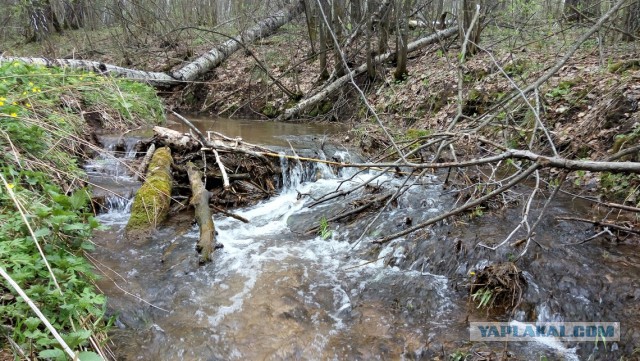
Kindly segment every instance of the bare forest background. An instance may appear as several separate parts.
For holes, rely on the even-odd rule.
[[[165,46],[176,46],[186,38],[191,39],[191,45],[198,45],[198,33],[193,27],[216,29],[230,36],[247,28],[264,17],[287,5],[289,1],[223,0],[184,0],[178,1],[128,0],[104,1],[72,0],[2,0],[0,4],[3,10],[0,15],[2,23],[0,41],[6,46],[12,42],[47,42],[51,35],[81,29],[89,31],[103,31],[105,36],[112,36],[119,49],[90,49],[97,52],[118,50],[126,55],[128,47],[142,46],[152,40],[161,40]],[[558,34],[577,24],[587,25],[594,22],[614,5],[614,1],[582,0],[555,1],[549,0],[480,1],[476,0],[449,1],[391,0],[368,1],[358,0],[305,0],[304,5],[312,50],[319,51],[316,47],[326,45],[328,35],[322,17],[323,13],[330,18],[330,26],[340,40],[362,31],[363,22],[379,22],[377,29],[381,47],[386,47],[386,39],[391,33],[401,37],[404,27],[424,28],[426,32],[452,25],[459,19],[467,25],[471,22],[476,5],[481,5],[481,25],[504,30],[506,35],[511,31],[523,40],[544,34],[548,37]],[[640,22],[640,2],[631,0],[625,3],[605,30],[614,34],[609,40],[631,41],[637,39]],[[87,56],[81,52],[91,48],[93,38],[85,37],[84,42],[77,43],[78,57]],[[55,57],[69,57],[75,55],[61,53],[54,43],[50,43],[46,56]],[[180,36],[186,31],[188,36]]]

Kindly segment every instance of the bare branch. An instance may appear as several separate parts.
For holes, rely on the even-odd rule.
[[[535,163],[524,171],[520,172],[520,174],[508,183],[490,193],[471,202],[467,203],[448,212],[432,218],[424,222],[417,225],[372,242],[378,244],[383,244],[395,239],[406,235],[428,226],[435,223],[462,212],[472,207],[479,205],[495,196],[504,192],[519,183],[535,171],[540,168],[540,163]]]

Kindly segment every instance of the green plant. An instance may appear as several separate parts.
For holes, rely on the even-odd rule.
[[[576,180],[575,178],[574,183],[576,186],[580,186],[583,182],[586,175],[586,172],[583,170],[579,170],[577,171],[576,172]]]
[[[318,233],[322,239],[327,240],[325,239],[331,238],[332,234],[332,230],[329,227],[328,221],[326,217],[323,216],[320,220]]]
[[[481,217],[484,215],[484,207],[480,206],[476,206],[478,207],[475,207],[471,214],[471,216],[472,218]]]
[[[456,351],[449,355],[449,360],[452,361],[462,361],[466,360],[469,355],[468,353],[461,350],[456,350]]]
[[[82,139],[87,132],[87,120],[109,127],[123,128],[133,124],[158,123],[164,119],[163,107],[152,88],[141,84],[68,69],[50,68],[15,62],[2,62],[0,66],[0,148],[7,150],[0,155],[0,265],[34,303],[72,349],[98,350],[112,321],[105,317],[106,299],[93,287],[96,276],[91,265],[84,257],[84,251],[92,249],[91,234],[100,225],[91,212],[89,189],[78,186],[85,182],[83,169],[79,166],[86,149],[93,146]],[[15,289],[0,285],[0,316],[7,336],[32,359],[66,359],[65,352],[24,300],[14,295]],[[98,360],[99,354],[84,350],[78,354],[79,360]]]
[[[493,291],[485,287],[484,287],[482,288],[481,288],[472,295],[472,300],[477,303],[477,307],[478,309],[483,308],[488,306],[493,297]]]
[[[545,93],[545,96],[552,98],[564,97],[565,96],[569,94],[570,94],[571,90],[579,81],[580,80],[566,80],[561,82],[554,88]]]

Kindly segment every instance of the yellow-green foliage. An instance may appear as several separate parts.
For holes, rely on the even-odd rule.
[[[432,134],[432,131],[427,129],[419,129],[409,128],[411,129],[407,129],[405,135],[406,139],[410,140],[414,140],[419,138],[428,136]]]
[[[138,232],[152,229],[166,218],[169,208],[172,185],[172,179],[170,168],[172,161],[170,148],[164,147],[156,150],[149,165],[145,182],[136,194],[131,211],[131,215],[127,225],[127,232]]]

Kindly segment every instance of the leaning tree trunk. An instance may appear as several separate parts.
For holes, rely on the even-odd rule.
[[[48,66],[72,67],[90,71],[124,77],[138,81],[144,81],[156,86],[173,86],[185,81],[191,81],[195,80],[215,67],[219,65],[233,53],[242,47],[242,43],[252,42],[260,38],[271,35],[280,27],[288,22],[303,9],[303,2],[300,0],[265,19],[235,38],[227,41],[198,58],[172,74],[157,72],[150,72],[125,68],[100,62],[68,59],[27,58],[23,57],[0,57],[0,63],[10,61],[17,61]]]
[[[290,120],[310,109],[324,100],[328,96],[343,86],[350,81],[351,77],[355,77],[367,71],[369,66],[366,62],[327,86],[322,90],[316,93],[312,96],[300,102],[293,107],[286,110],[278,119],[281,120]],[[448,37],[454,36],[458,31],[457,27],[452,27],[436,33],[427,37],[420,39],[408,44],[407,51],[411,52]],[[372,63],[382,63],[392,59],[395,53],[391,52],[374,57]]]
[[[252,42],[260,38],[268,36],[274,33],[278,28],[287,23],[304,9],[304,5],[303,1],[299,0],[284,9],[264,19],[251,28],[245,31],[239,36],[233,39],[228,40],[219,46],[211,50],[172,74],[174,78],[185,81],[192,81],[197,79],[213,68],[220,64],[233,53],[241,48],[241,43],[247,43]]]

